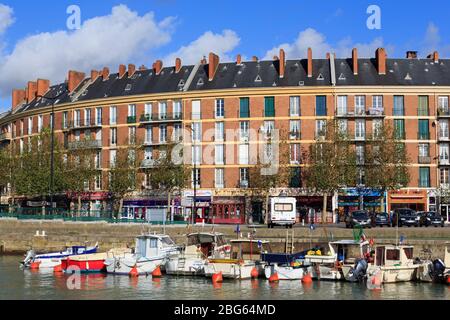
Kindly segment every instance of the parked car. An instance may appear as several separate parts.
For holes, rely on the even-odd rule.
[[[358,225],[364,228],[365,227],[371,228],[372,226],[372,222],[368,212],[363,210],[358,210],[360,211],[355,211],[347,215],[345,219],[346,227],[347,228],[352,228]]]
[[[381,227],[386,226],[390,226],[391,225],[388,213],[384,212],[380,212],[382,213],[376,213],[373,215],[372,222],[372,226],[375,227],[379,226]]]
[[[426,226],[424,227],[433,226],[437,227],[439,226],[444,227],[444,219],[441,215],[436,212],[420,212],[419,215],[420,216],[419,223],[420,226]]]
[[[397,221],[399,227],[406,226],[410,227],[413,226],[418,227],[419,225],[419,218],[414,210],[407,208],[401,208],[399,209],[395,209],[394,212],[391,217],[391,224],[393,227],[397,226]]]

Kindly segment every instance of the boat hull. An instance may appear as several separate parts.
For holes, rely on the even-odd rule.
[[[82,273],[93,273],[102,272],[106,271],[105,261],[104,259],[92,260],[72,260],[70,258],[66,259],[63,259],[61,262],[62,269],[67,273],[69,268],[73,270],[78,270]]]
[[[243,280],[252,278],[252,270],[256,267],[259,276],[263,275],[264,270],[262,266],[253,262],[236,263],[218,262],[210,262],[205,264],[205,277],[212,277],[214,274],[221,273],[223,278],[232,279]]]
[[[418,265],[413,266],[403,266],[383,267],[379,267],[380,276],[382,283],[389,283],[406,282],[416,280],[417,276]],[[376,272],[372,269],[368,270],[369,275],[373,274]]]
[[[272,265],[268,265],[264,267],[264,270],[265,276],[268,280],[275,272],[278,276],[278,280],[302,280],[305,273],[305,272],[304,268],[297,268],[284,266]]]
[[[184,263],[178,258],[170,258],[165,264],[165,272],[170,275],[177,275],[196,276],[200,276],[205,274],[205,260],[197,258],[185,258]]]
[[[105,260],[106,272],[111,274],[122,275],[129,275],[135,267],[138,275],[145,275],[150,274],[165,261],[163,257],[154,259],[140,258],[130,256],[128,257],[109,258]]]

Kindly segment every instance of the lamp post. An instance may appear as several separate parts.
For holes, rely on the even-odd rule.
[[[52,101],[51,110],[51,144],[50,167],[50,180],[49,187],[50,203],[51,213],[53,213],[53,200],[54,178],[54,141],[55,111],[54,113],[55,102],[62,96],[68,92],[66,88],[62,93],[54,97],[47,97],[43,95],[38,95],[37,98],[41,98],[50,100]]]
[[[193,195],[192,214],[192,224],[194,225],[195,218],[197,209],[196,206],[196,201],[197,185],[196,168],[197,170],[196,163],[195,148],[195,144],[196,140],[192,139],[194,150],[193,154],[194,158],[193,165],[194,170],[193,173],[193,182],[194,186],[193,187],[194,191]],[[192,124],[185,127],[188,128],[192,133],[192,137],[197,134]]]

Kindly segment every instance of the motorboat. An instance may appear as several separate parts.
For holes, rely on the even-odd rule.
[[[164,264],[170,256],[178,256],[180,252],[180,247],[176,245],[168,235],[154,234],[140,235],[136,239],[136,246],[134,252],[124,252],[117,254],[113,254],[106,258],[104,264],[105,264],[107,273],[122,275],[129,275],[134,268],[137,275],[151,274],[157,268]]]
[[[264,268],[264,273],[266,278],[270,280],[272,276],[276,274],[278,280],[302,280],[305,273],[309,272],[310,274],[312,271],[312,267],[304,263],[304,258],[307,253],[307,251],[297,253],[293,254],[283,253],[265,253],[261,254],[261,258],[266,264]]]
[[[422,264],[417,262],[413,257],[414,247],[410,245],[379,245],[375,247],[375,255],[373,263],[369,264],[367,271],[367,275],[370,276],[378,272],[380,275],[380,279],[382,283],[392,283],[410,281],[417,279],[417,273],[418,269]]]
[[[229,256],[231,248],[226,242],[223,234],[214,232],[199,232],[197,233],[192,233],[187,235],[187,245],[184,247],[179,255],[173,255],[168,258],[165,265],[165,270],[167,274],[178,275],[204,275],[205,272],[204,267],[208,258],[215,259],[223,259]]]
[[[20,264],[24,267],[30,267],[33,263],[40,269],[53,268],[57,266],[61,265],[61,260],[68,257],[73,256],[92,254],[97,252],[98,248],[98,243],[96,243],[95,246],[90,247],[84,246],[74,246],[68,247],[63,251],[56,252],[50,253],[36,254],[34,250],[32,249],[27,252],[24,259]]]
[[[67,257],[61,260],[61,266],[63,271],[67,273],[77,272],[84,273],[92,273],[105,272],[106,270],[105,260],[113,256],[122,255],[126,253],[130,253],[132,249],[126,248],[115,248],[106,252],[80,255],[72,256]]]
[[[271,252],[269,241],[264,240],[246,239],[235,239],[230,240],[231,248],[230,256],[228,258],[220,259],[207,259],[205,266],[205,277],[211,277],[216,274],[221,273],[223,278],[240,279],[238,280],[251,279],[252,275],[261,276],[264,274],[264,267],[265,263],[261,260],[261,254]]]

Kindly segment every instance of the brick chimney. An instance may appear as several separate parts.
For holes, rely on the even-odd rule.
[[[208,69],[209,81],[212,81],[218,68],[220,59],[217,55],[211,52],[209,54],[209,65]]]
[[[358,52],[357,48],[353,48],[352,52],[352,56],[353,72],[354,75],[358,75]]]
[[[202,65],[206,65],[207,63],[206,57],[204,56],[200,61],[200,62]]]
[[[92,82],[96,81],[96,80],[98,77],[100,73],[99,71],[95,70],[91,70],[91,80]]]
[[[330,54],[328,51],[326,54],[326,59],[329,60],[330,60]]]
[[[37,94],[37,83],[35,82],[29,81],[27,85],[27,103],[29,103],[35,99]]]
[[[386,75],[386,53],[384,48],[378,48],[376,51],[377,68],[379,76],[380,75]]]
[[[12,92],[12,110],[13,110],[20,104],[25,100],[26,96],[26,91],[22,89],[23,90],[18,89],[14,89]]]
[[[242,59],[241,54],[238,54],[236,58],[236,63],[237,65],[241,65],[242,63]]]
[[[429,59],[433,59],[434,63],[438,63],[439,61],[439,53],[436,51],[434,51],[434,52],[426,57]]]
[[[71,70],[68,74],[68,89],[71,94],[79,85],[83,80],[85,77],[85,73],[75,71]]]
[[[44,96],[44,95],[49,89],[50,85],[50,81],[45,79],[38,79],[37,82],[37,96]]]
[[[102,77],[104,81],[108,80],[109,79],[110,71],[108,67],[104,67],[102,71]]]
[[[162,68],[163,64],[161,60],[157,60],[153,65],[153,69],[156,75],[159,75],[162,70]]]
[[[313,66],[312,49],[310,48],[308,48],[308,54],[307,52],[308,57],[308,61],[307,68],[308,77],[311,78],[313,73]]]
[[[282,49],[280,49],[279,56],[279,76],[280,78],[284,78],[285,74],[286,59],[285,55],[285,51]]]
[[[180,58],[176,58],[175,63],[175,73],[179,73],[180,69],[181,71],[182,63]]]
[[[406,56],[407,59],[417,59],[417,53],[419,52],[415,51],[407,51]]]
[[[119,65],[119,70],[118,75],[119,73],[119,78],[121,78],[125,75],[126,71],[126,66],[122,64]]]

